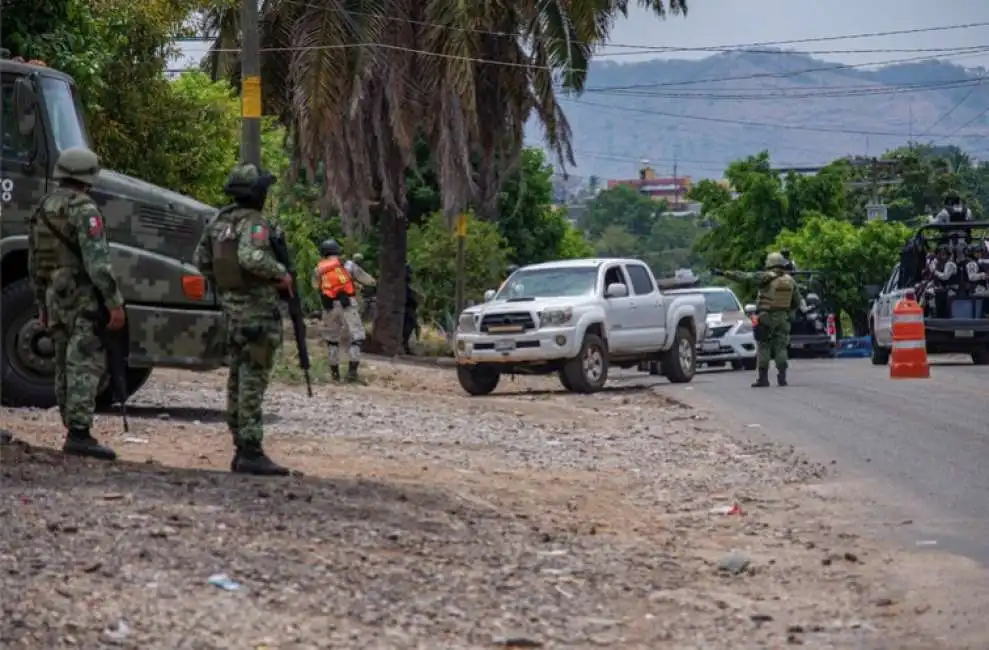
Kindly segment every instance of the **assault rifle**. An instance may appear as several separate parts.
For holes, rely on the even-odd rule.
[[[306,329],[301,301],[299,293],[297,275],[287,243],[284,232],[281,228],[273,228],[270,233],[270,243],[275,257],[286,269],[291,276],[293,281],[291,294],[285,297],[287,304],[299,356],[299,364],[304,374],[308,396],[313,398],[310,373],[310,361],[307,344]]]

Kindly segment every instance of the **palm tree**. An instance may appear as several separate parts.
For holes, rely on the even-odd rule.
[[[340,209],[346,228],[369,227],[373,220],[381,235],[378,306],[373,335],[381,352],[399,352],[404,299],[404,264],[407,251],[405,173],[414,161],[416,138],[426,138],[442,192],[444,211],[452,217],[472,200],[490,217],[501,179],[516,164],[522,147],[524,124],[533,112],[544,127],[546,141],[561,165],[574,164],[570,128],[557,99],[557,92],[581,93],[592,54],[607,38],[617,17],[627,15],[629,0],[577,0],[567,3],[508,0],[468,3],[427,0],[263,0],[261,23],[266,107],[279,113],[290,128],[296,164],[312,173],[323,162],[325,197]],[[660,16],[686,13],[686,0],[639,0],[637,4]],[[224,35],[219,26],[233,24],[218,11],[210,13],[217,37]]]

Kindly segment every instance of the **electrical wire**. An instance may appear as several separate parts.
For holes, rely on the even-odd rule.
[[[944,113],[922,133],[918,135],[918,139],[924,137],[931,131],[943,122],[949,117],[970,98],[976,89],[981,86],[984,76],[984,75],[978,79],[978,83],[972,86],[970,90],[957,102],[947,111]]]

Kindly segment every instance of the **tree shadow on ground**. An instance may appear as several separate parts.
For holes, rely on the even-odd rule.
[[[225,410],[218,408],[172,407],[158,406],[129,405],[127,409],[128,418],[143,419],[164,419],[183,422],[218,423],[226,423],[226,414]],[[267,412],[264,416],[264,424],[271,424],[281,421],[281,416]],[[101,414],[111,416],[120,414],[119,408],[101,410]]]

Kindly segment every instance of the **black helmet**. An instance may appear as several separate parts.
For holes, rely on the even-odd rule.
[[[340,244],[331,238],[330,240],[326,240],[320,244],[319,251],[321,256],[324,257],[339,256],[341,252]]]
[[[945,205],[952,205],[956,204],[961,203],[961,199],[959,193],[953,190],[949,190],[951,191],[946,192],[944,201]]]
[[[263,208],[270,186],[276,182],[275,177],[270,173],[250,163],[243,163],[238,165],[229,173],[227,181],[223,189],[224,193],[232,198],[239,204],[258,210]]]
[[[791,258],[791,253],[790,249],[786,248],[784,248],[780,250],[780,254],[789,261]]]

